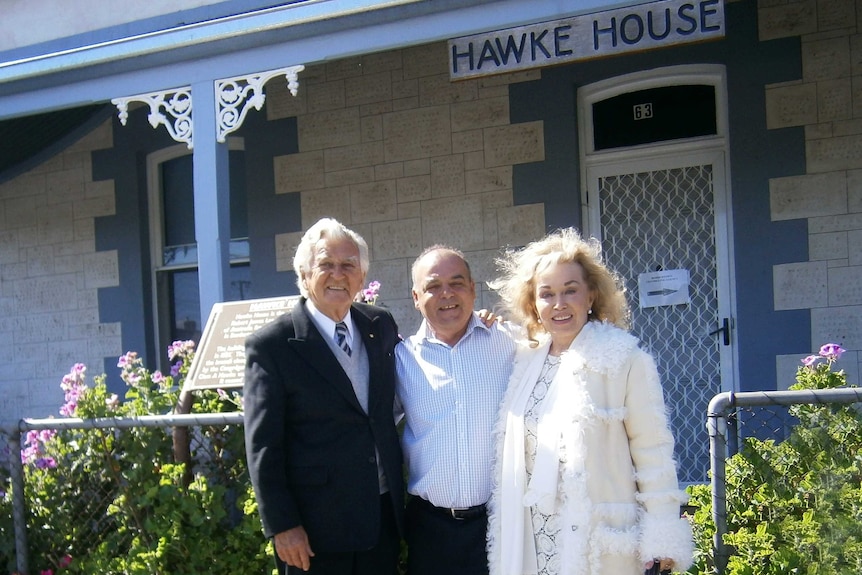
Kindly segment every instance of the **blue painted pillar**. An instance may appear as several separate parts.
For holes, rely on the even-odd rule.
[[[230,207],[229,194],[229,156],[227,143],[220,144],[216,140],[215,90],[213,81],[192,84],[193,115],[193,166],[195,233],[198,253],[201,318],[205,325],[213,305],[225,300],[229,279]]]

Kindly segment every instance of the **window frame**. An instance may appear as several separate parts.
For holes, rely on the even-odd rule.
[[[165,236],[164,205],[162,189],[161,166],[165,162],[194,154],[184,143],[160,149],[149,154],[146,158],[150,262],[151,301],[154,347],[160,365],[165,363],[163,338],[168,339],[172,327],[165,324],[170,315],[170,305],[166,282],[160,282],[160,274],[194,270],[199,272],[199,263],[196,255],[193,262],[185,262],[169,264],[164,264]],[[251,261],[247,238],[245,238],[246,248],[242,256],[229,256],[229,265],[247,265]],[[227,140],[229,152],[245,151],[244,139],[240,137],[232,137]],[[208,318],[202,317],[201,332]],[[231,245],[237,239],[231,238]]]

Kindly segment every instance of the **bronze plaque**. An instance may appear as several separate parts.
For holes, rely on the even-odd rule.
[[[261,299],[219,303],[214,306],[207,321],[184,385],[184,390],[203,389],[222,389],[243,387],[245,360],[244,341],[247,336],[292,309],[301,296],[296,295]]]

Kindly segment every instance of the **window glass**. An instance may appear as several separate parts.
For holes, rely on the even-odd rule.
[[[710,85],[681,85],[655,88],[621,94],[593,104],[594,148],[600,150],[717,134],[715,86]]]
[[[206,318],[201,317],[200,306],[198,270],[194,269],[177,271],[165,272],[170,300],[170,327],[169,337],[170,341],[183,340],[190,340],[199,341]],[[230,266],[230,273],[228,291],[226,295],[226,301],[238,301],[246,298],[250,285],[250,269],[248,264],[239,264]]]
[[[162,214],[163,220],[163,265],[183,265],[197,263],[197,249],[195,243],[194,203],[193,182],[193,164],[192,155],[188,154],[161,163],[160,173]],[[247,206],[245,187],[245,174],[243,152],[232,150],[229,154],[230,168],[230,214],[231,238],[235,240],[248,237]],[[241,247],[231,246],[231,256],[238,250],[242,251]]]

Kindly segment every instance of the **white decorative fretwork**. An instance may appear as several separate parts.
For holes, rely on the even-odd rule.
[[[112,103],[116,105],[119,111],[119,120],[124,127],[128,118],[128,104],[133,101],[143,102],[149,105],[150,111],[148,118],[150,124],[154,128],[161,124],[165,126],[172,138],[179,142],[186,143],[189,149],[193,149],[192,118],[192,107],[191,86],[187,86],[176,89],[112,99]],[[164,114],[167,113],[170,119]]]
[[[263,106],[265,99],[263,88],[264,84],[275,76],[284,75],[288,82],[288,88],[292,95],[296,96],[299,86],[298,73],[304,70],[303,64],[294,66],[246,76],[239,76],[215,81],[217,132],[217,142],[224,143],[227,135],[241,127],[250,106],[259,111]]]

